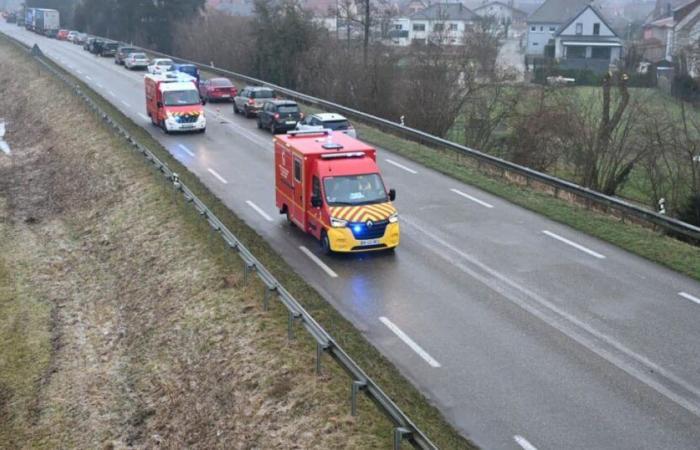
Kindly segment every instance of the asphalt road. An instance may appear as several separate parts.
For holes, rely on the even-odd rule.
[[[407,376],[464,434],[485,448],[592,449],[700,449],[700,283],[636,256],[383,150],[377,154],[387,185],[398,190],[397,206],[402,226],[402,243],[394,255],[381,254],[323,257],[315,240],[288,226],[275,209],[271,136],[256,129],[255,121],[233,115],[229,104],[207,104],[208,129],[205,135],[166,135],[151,125],[144,113],[143,73],[130,72],[114,64],[111,58],[98,58],[69,43],[50,40],[2,22],[0,30],[31,44],[37,43],[48,56],[87,83],[152,134],[250,226],[255,227],[300,274],[316,288]]]

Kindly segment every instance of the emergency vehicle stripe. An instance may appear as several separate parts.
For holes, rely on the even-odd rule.
[[[382,216],[391,214],[388,209],[381,205],[370,205],[372,206],[368,206],[368,209]]]
[[[356,207],[353,211],[349,216],[348,220],[352,222],[355,222],[359,220],[363,212],[364,208],[360,207]]]

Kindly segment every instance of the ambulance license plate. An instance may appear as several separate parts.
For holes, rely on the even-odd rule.
[[[380,241],[379,239],[372,239],[368,240],[360,240],[360,246],[368,246],[377,245],[381,242]]]

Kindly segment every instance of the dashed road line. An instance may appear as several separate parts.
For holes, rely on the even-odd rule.
[[[99,83],[96,83],[96,86],[101,89],[104,87],[101,83],[97,82]]]
[[[121,100],[121,103],[128,108],[130,108],[131,107],[129,103],[123,100]]]
[[[110,90],[109,89],[108,94],[111,96],[116,98],[116,94],[112,91]]]
[[[690,301],[699,305],[700,305],[700,298],[698,298],[692,295],[685,292],[679,292],[678,295]]]
[[[89,75],[85,75],[85,79],[89,81],[92,81],[92,79]]]
[[[224,178],[219,174],[217,172],[210,168],[206,169],[216,178],[221,182],[224,184],[228,184],[227,180]],[[189,153],[193,156],[194,156],[191,152],[187,152]]]
[[[328,275],[332,278],[337,278],[338,276],[336,272],[335,272],[320,259],[307,248],[304,246],[300,246],[299,249],[315,263]]]
[[[140,117],[145,120],[149,120],[150,122],[150,118],[142,113],[138,113],[139,117]]]
[[[271,222],[273,221],[272,217],[271,217],[263,210],[253,202],[247,199],[246,203],[268,221]]]
[[[182,144],[178,144],[177,146],[186,153],[190,156],[193,157],[195,156],[194,152],[193,152],[186,146]],[[213,170],[209,169],[211,172],[216,174],[215,176],[219,177],[221,176],[217,174]],[[225,179],[223,182],[226,183]],[[223,178],[220,179],[223,180]]]
[[[390,164],[403,170],[413,174],[417,174],[418,172],[406,166],[394,161],[390,159],[385,159],[386,162]]]
[[[437,368],[442,366],[422,348],[405,333],[395,324],[386,317],[382,316],[378,319],[391,330],[395,334],[416,353],[423,359],[432,367]]]
[[[487,208],[494,208],[494,206],[488,203],[470,195],[459,190],[455,189],[449,189],[454,193],[470,200]]]
[[[519,445],[525,450],[536,450],[538,449],[534,446],[528,441],[523,437],[519,435],[515,435],[514,438],[515,442]]]
[[[548,236],[562,242],[599,259],[605,259],[605,256],[590,249],[582,245],[576,243],[559,235],[554,233],[547,230],[541,231]]]

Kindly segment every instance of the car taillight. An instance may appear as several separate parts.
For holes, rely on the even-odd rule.
[[[303,119],[304,117],[304,113],[302,112],[300,112],[300,118]]]
[[[253,98],[249,98],[248,100],[248,104],[251,105],[255,104],[254,103],[254,99]]]
[[[274,116],[275,119],[279,119],[280,118],[280,114],[279,113],[275,113]]]

